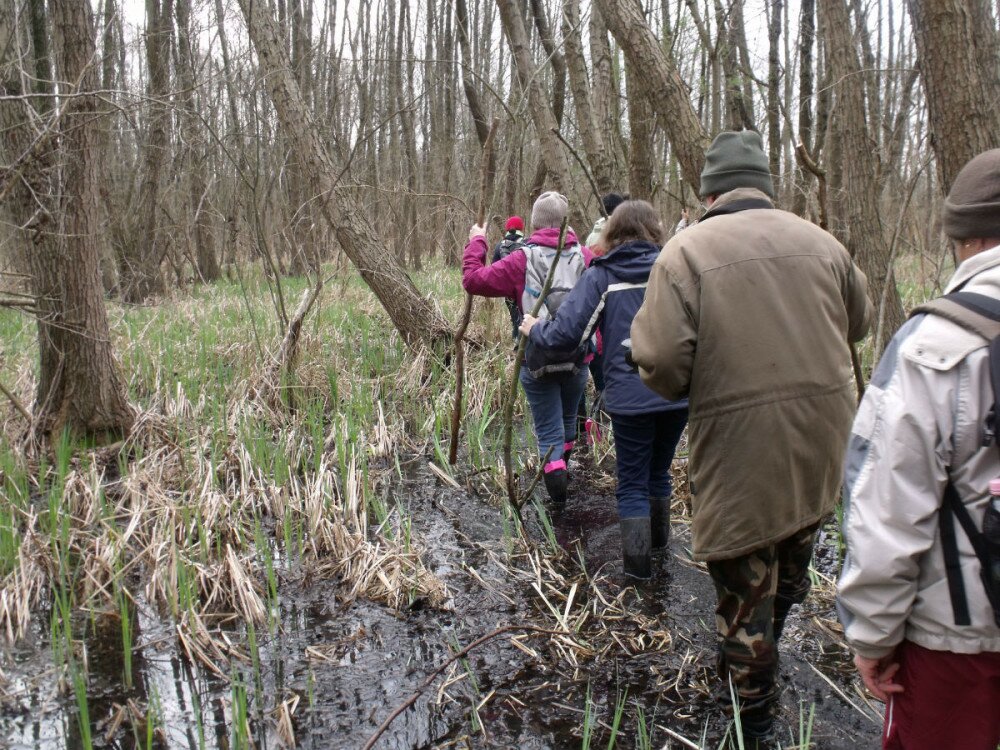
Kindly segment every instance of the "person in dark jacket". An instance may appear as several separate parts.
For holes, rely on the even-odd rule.
[[[561,349],[588,339],[597,328],[604,342],[605,408],[610,415],[615,439],[618,484],[616,494],[622,538],[624,572],[629,578],[648,579],[651,573],[651,549],[662,550],[668,545],[670,524],[670,469],[675,449],[687,421],[687,400],[667,401],[643,385],[637,371],[627,362],[624,341],[629,338],[632,321],[642,303],[651,268],[659,254],[664,231],[652,205],[640,200],[622,202],[602,229],[601,244],[613,249],[605,255],[596,257],[562,305],[555,319],[541,322],[526,314],[519,330],[538,346]]]
[[[512,216],[507,219],[504,227],[505,233],[504,238],[496,245],[490,262],[495,264],[509,255],[515,250],[522,247],[524,243],[524,223],[522,218],[518,216]],[[504,301],[510,315],[512,326],[512,337],[516,339],[522,315],[518,303],[515,299],[508,297]]]

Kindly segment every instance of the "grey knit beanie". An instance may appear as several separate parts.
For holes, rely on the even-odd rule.
[[[531,216],[532,228],[536,230],[553,227],[560,227],[563,219],[568,214],[568,199],[558,192],[550,191],[541,194],[533,205]]]
[[[944,203],[943,220],[945,234],[952,239],[977,239],[1000,238],[1000,148],[981,153],[968,162],[959,172]]]
[[[700,196],[718,195],[740,187],[757,188],[773,198],[773,184],[768,159],[763,150],[760,134],[754,131],[745,130],[721,132],[714,140],[705,155],[705,164],[701,174]]]

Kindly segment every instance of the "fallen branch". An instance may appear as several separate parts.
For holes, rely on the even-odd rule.
[[[6,388],[1,382],[0,385],[0,391],[11,403],[15,408],[30,424],[32,420],[30,414],[24,406],[11,391]]]
[[[456,376],[454,403],[451,424],[451,437],[449,451],[449,464],[455,464],[457,459],[458,438],[460,429],[464,384],[464,338],[471,319],[473,303],[473,295],[467,292],[462,317],[454,337]],[[495,116],[483,146],[483,157],[480,176],[480,199],[475,223],[481,226],[485,220],[489,193],[495,171],[495,138],[500,119]]]
[[[428,687],[453,663],[466,657],[471,651],[498,636],[510,632],[520,631],[552,635],[570,635],[566,631],[545,629],[536,626],[518,625],[508,625],[497,629],[477,639],[464,648],[454,654],[431,673],[419,687],[399,706],[387,717],[365,744],[361,750],[371,750],[392,723],[398,717],[414,704]]]

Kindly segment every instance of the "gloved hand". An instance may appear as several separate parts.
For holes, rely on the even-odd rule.
[[[486,235],[487,225],[482,225],[474,224],[470,229],[468,237],[469,241],[478,236],[482,236],[485,238]]]

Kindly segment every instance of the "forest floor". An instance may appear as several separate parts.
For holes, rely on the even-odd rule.
[[[2,405],[4,439],[0,445],[0,626],[8,632],[0,653],[0,746],[19,748],[137,747],[202,748],[361,748],[454,652],[493,634],[444,670],[383,732],[378,748],[463,747],[724,747],[730,723],[721,708],[715,675],[714,592],[705,571],[689,559],[683,460],[678,460],[672,545],[647,585],[622,587],[610,446],[573,462],[570,498],[564,511],[548,513],[541,502],[525,506],[523,534],[503,502],[497,413],[508,354],[507,343],[471,351],[462,452],[454,469],[444,459],[454,375],[434,355],[411,355],[360,284],[346,284],[326,301],[306,328],[295,382],[286,384],[286,409],[264,405],[254,396],[262,349],[281,337],[260,278],[241,285],[223,284],[147,308],[113,308],[113,327],[140,420],[131,440],[108,449],[65,444],[46,456],[26,451],[16,411]],[[782,746],[828,748],[875,746],[881,710],[860,691],[831,606],[839,541],[832,522],[816,553],[813,593],[791,618],[781,647]],[[0,377],[27,403],[33,377],[31,321],[0,316]],[[501,305],[479,305],[472,333],[475,340],[504,342],[509,333]],[[422,282],[456,309],[461,299],[452,274],[428,273]],[[535,471],[519,405],[517,439],[523,477]]]

